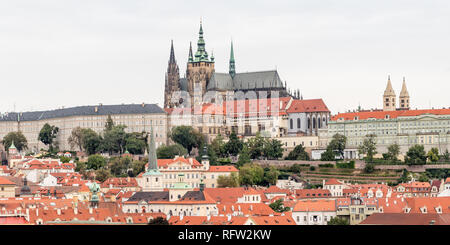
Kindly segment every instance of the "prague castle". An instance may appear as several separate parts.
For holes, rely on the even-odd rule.
[[[175,58],[174,46],[172,41],[169,60],[165,80],[164,108],[185,107],[192,105],[197,105],[202,103],[202,97],[208,92],[212,94],[213,99],[207,102],[213,102],[222,99],[222,101],[232,96],[238,91],[245,93],[249,91],[254,91],[256,96],[261,92],[267,92],[267,97],[274,96],[270,93],[277,92],[273,94],[278,97],[292,96],[296,98],[301,98],[300,93],[297,89],[291,93],[286,88],[287,84],[281,80],[276,70],[239,73],[236,72],[236,67],[234,55],[233,44],[231,44],[228,73],[219,73],[215,71],[215,60],[212,53],[210,57],[206,50],[202,23],[200,23],[199,37],[197,44],[197,50],[193,56],[192,43],[190,46],[185,77],[181,78],[178,65]],[[181,96],[173,97],[183,92],[190,97],[190,105],[183,104],[184,98]]]

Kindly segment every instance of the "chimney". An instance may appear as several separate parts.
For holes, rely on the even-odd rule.
[[[39,210],[40,209],[36,208],[36,216],[39,216]]]
[[[92,214],[93,212],[93,208],[91,207],[89,207],[89,213]]]
[[[211,217],[211,216],[208,212],[207,217],[207,221],[210,221]]]
[[[143,101],[141,105],[143,107],[145,107],[145,103]]]
[[[57,215],[61,215],[61,209],[59,208],[57,208]]]
[[[74,209],[74,214],[77,215],[78,213],[78,208],[76,206]]]
[[[229,214],[227,216],[227,221],[231,221],[232,216]]]
[[[183,220],[184,216],[182,212],[180,215],[180,221]]]
[[[191,158],[189,158],[189,162],[192,166],[193,162],[193,159]]]
[[[253,211],[253,207],[254,206],[250,205],[250,211]]]
[[[98,106],[95,106],[94,111],[97,112],[98,112]]]

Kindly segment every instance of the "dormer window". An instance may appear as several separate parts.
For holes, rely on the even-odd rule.
[[[386,115],[385,118],[386,119],[390,119],[390,115]]]

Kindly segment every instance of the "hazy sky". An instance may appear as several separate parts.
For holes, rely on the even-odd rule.
[[[195,53],[200,19],[202,17],[207,52],[214,51],[217,72],[227,72],[231,38],[233,38],[237,72],[278,69],[281,79],[288,82],[288,87],[299,88],[306,99],[323,98],[333,114],[361,106],[366,109],[382,107],[381,98],[389,74],[398,97],[401,89],[402,77],[406,77],[412,108],[450,107],[450,1],[383,0],[371,1],[352,0],[264,1],[200,1],[78,0],[74,1],[58,0],[0,0],[0,79],[2,86],[0,111],[28,111],[81,105],[133,103],[163,103],[164,79],[169,57],[170,39],[174,40],[175,54],[182,75],[185,71],[189,42],[193,42]]]

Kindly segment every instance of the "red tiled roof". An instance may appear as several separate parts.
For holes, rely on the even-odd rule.
[[[231,165],[225,165],[223,166],[210,166],[209,170],[207,171],[212,172],[238,172],[239,170],[235,167]]]
[[[331,197],[331,194],[329,190],[325,189],[298,189],[294,191],[297,198],[316,198],[327,197]]]
[[[311,99],[307,100],[293,100],[292,104],[290,106],[287,110],[287,113],[291,113],[310,112],[330,112],[326,105],[325,104],[322,99]]]
[[[0,185],[15,185],[15,183],[5,178],[1,177],[0,178]]]
[[[297,212],[314,211],[319,211],[332,212],[336,211],[336,204],[335,200],[319,199],[312,199],[310,200],[300,200],[295,204],[293,212]]]
[[[365,120],[370,118],[379,119],[385,119],[388,114],[390,118],[407,117],[416,116],[427,114],[440,115],[450,115],[450,109],[426,109],[424,110],[409,110],[387,111],[368,111],[358,112],[340,113],[337,115],[331,117],[331,121],[336,121],[340,119],[343,120],[354,120],[357,116],[359,120]]]
[[[325,185],[342,185],[344,184],[340,182],[336,179],[332,178],[333,179],[328,179],[325,183]]]

